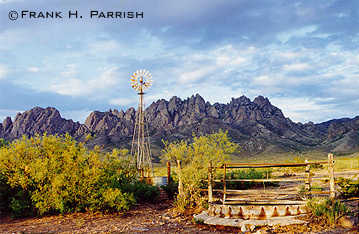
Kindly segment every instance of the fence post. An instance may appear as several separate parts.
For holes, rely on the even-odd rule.
[[[224,164],[224,169],[223,184],[223,204],[225,203],[226,197],[226,164]]]
[[[328,167],[329,177],[330,193],[330,198],[333,199],[335,198],[335,186],[334,169],[334,157],[332,153],[329,153],[328,156]]]
[[[208,199],[209,203],[213,202],[213,190],[212,186],[213,182],[212,169],[212,161],[209,161],[208,172]]]
[[[171,181],[171,165],[169,160],[167,163],[167,184],[169,185]]]
[[[308,191],[312,190],[311,189],[311,179],[312,181],[310,169],[310,164],[308,164],[306,165],[306,169],[305,171],[307,179],[306,180],[305,185],[305,189]],[[305,163],[308,163],[308,161],[306,158]]]
[[[183,186],[181,166],[181,160],[177,160],[177,165],[179,173],[179,177],[178,186],[179,196],[183,196],[184,195]]]

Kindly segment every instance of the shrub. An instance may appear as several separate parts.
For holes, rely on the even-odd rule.
[[[355,179],[351,179],[347,178],[339,177],[337,181],[337,185],[338,184],[340,188],[339,191],[342,197],[345,198],[354,197],[359,196],[359,178]]]
[[[314,216],[321,219],[331,226],[335,225],[337,221],[339,218],[348,214],[348,209],[345,205],[345,204],[337,200],[326,199],[314,198],[315,199],[311,199],[307,202],[307,206],[313,216]]]
[[[251,168],[249,169],[236,170],[232,170],[226,175],[226,179],[230,180],[235,179],[263,179],[270,178],[271,176],[272,170],[260,170]],[[263,185],[265,183],[261,182],[234,182],[229,181],[225,184],[227,185],[227,189],[249,189],[254,187],[263,186],[267,185],[268,186],[272,185],[272,186],[276,184],[272,182],[267,182]],[[215,188],[223,188],[222,184],[216,184]],[[216,177],[223,178],[223,172],[222,172]]]
[[[66,213],[75,211],[94,210],[112,210],[116,211],[127,210],[135,201],[133,195],[121,191],[122,184],[136,182],[136,169],[128,161],[119,159],[118,152],[103,153],[96,147],[91,151],[86,148],[83,143],[78,143],[68,135],[64,137],[43,135],[30,138],[24,137],[0,149],[0,170],[6,185],[10,187],[10,198],[8,207],[16,215],[30,211],[41,215],[47,213]],[[11,190],[17,192],[11,194]]]
[[[230,141],[227,132],[219,131],[218,133],[210,134],[205,136],[195,137],[194,136],[192,144],[184,141],[173,143],[164,142],[165,148],[164,148],[162,157],[175,163],[176,166],[176,160],[182,160],[182,169],[176,172],[180,180],[182,181],[184,194],[177,196],[177,200],[175,202],[175,206],[179,212],[183,212],[188,208],[200,208],[205,206],[207,201],[201,194],[199,189],[205,185],[208,174],[208,165],[211,160],[213,166],[218,166],[225,162],[229,157],[229,155],[238,149],[238,145]]]
[[[178,195],[178,182],[172,181],[170,183],[166,185],[162,185],[161,187],[167,194],[169,199],[173,199],[174,197]]]
[[[8,142],[2,138],[0,138],[0,148],[5,146],[8,145]]]
[[[128,184],[123,184],[121,187],[124,192],[130,193],[134,194],[134,197],[137,202],[156,202],[158,197],[160,193],[158,187],[154,186],[141,182],[137,182]]]

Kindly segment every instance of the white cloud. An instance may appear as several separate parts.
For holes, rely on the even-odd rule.
[[[299,57],[300,55],[301,54],[289,51],[281,51],[277,52],[277,55],[286,59],[293,59]]]
[[[287,64],[283,66],[283,70],[288,71],[299,71],[308,70],[310,67],[310,65],[306,63],[297,63],[293,64]]]
[[[272,104],[276,106],[282,110],[285,116],[290,117],[293,121],[298,122],[307,122],[311,121],[318,122],[323,121],[323,118],[332,115],[333,117],[333,113],[338,114],[334,105],[332,104],[320,104],[320,102],[334,100],[332,99],[315,98],[297,97],[286,97],[284,98],[271,98],[270,100]]]
[[[61,73],[62,76],[71,78],[77,75],[78,71],[77,73],[77,68],[76,64],[67,64],[65,70],[62,72]]]
[[[61,116],[66,119],[72,119],[74,121],[79,121],[80,123],[84,123],[86,119],[90,114],[93,110],[89,110],[85,109],[83,110],[75,110],[65,111],[61,111]]]
[[[89,44],[89,46],[90,52],[95,53],[97,53],[110,52],[119,48],[120,48],[120,46],[118,42],[114,40],[108,40],[106,41],[99,41]]]
[[[263,75],[261,76],[255,77],[252,84],[256,85],[267,86],[273,86],[277,84],[278,82],[278,80],[274,78],[272,78],[267,75]]]
[[[282,43],[286,43],[288,41],[292,38],[297,37],[304,37],[318,29],[318,26],[314,25],[309,25],[311,26],[307,26],[297,29],[288,31],[279,33],[277,36],[278,40],[282,42]]]
[[[0,79],[3,79],[8,73],[8,68],[4,65],[0,64]]]
[[[0,33],[0,49],[2,49],[6,51],[9,51],[16,48],[20,43],[25,43],[31,33],[27,30],[29,29],[8,29],[1,32]]]
[[[135,104],[137,100],[136,99],[124,98],[114,98],[116,99],[111,99],[109,100],[109,104],[123,106],[127,106],[133,104]]]
[[[16,2],[23,2],[23,0],[0,0],[0,4],[6,4]]]
[[[30,72],[34,72],[35,73],[40,71],[40,68],[38,67],[29,67],[27,70]]]
[[[11,117],[12,119],[13,121],[17,113],[22,112],[23,112],[23,110],[19,110],[7,109],[0,109],[0,122],[1,122],[7,117]]]
[[[76,78],[71,78],[55,83],[50,86],[50,90],[63,95],[76,96],[80,96],[92,94],[96,93],[97,97],[102,95],[102,91],[111,88],[119,83],[119,75],[117,67],[111,67],[109,68],[105,68],[101,74],[96,78],[90,79],[88,81]],[[68,74],[61,74],[66,76]]]
[[[186,72],[180,75],[179,79],[179,83],[186,84],[184,83],[189,83],[197,81],[206,76],[210,74],[215,71],[216,67],[214,66],[207,66],[209,67],[197,68],[197,70]]]

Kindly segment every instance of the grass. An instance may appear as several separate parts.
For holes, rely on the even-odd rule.
[[[235,163],[297,163],[304,162],[306,158],[310,161],[327,161],[328,157],[326,153],[322,152],[312,151],[313,152],[297,153],[293,153],[261,154],[253,156],[241,156],[231,155],[229,161]],[[334,171],[354,170],[359,170],[359,153],[355,153],[348,155],[338,156],[334,154],[335,166]],[[154,163],[154,176],[167,176],[167,168],[165,164],[159,163]],[[304,171],[304,167],[299,169],[291,168],[287,168],[291,171]],[[172,173],[175,169],[176,165],[171,165]],[[322,166],[324,166],[324,170],[328,169],[326,164]]]
[[[346,170],[348,169],[355,170],[359,169],[359,153],[358,153],[347,156],[343,156],[335,157],[335,170]]]

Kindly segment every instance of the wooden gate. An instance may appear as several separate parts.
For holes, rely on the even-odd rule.
[[[209,203],[214,203],[213,192],[218,192],[222,193],[222,197],[221,201],[223,205],[296,205],[305,204],[304,199],[298,199],[298,191],[291,189],[278,189],[266,189],[264,185],[264,189],[247,189],[243,190],[235,189],[227,189],[228,182],[262,182],[265,186],[265,183],[272,182],[278,183],[279,182],[303,182],[305,189],[301,194],[311,198],[314,194],[322,196],[327,195],[334,200],[335,197],[334,166],[333,154],[328,154],[328,161],[308,162],[307,160],[303,163],[279,163],[275,164],[269,163],[253,163],[249,164],[245,163],[232,163],[224,164],[219,167],[213,167],[211,163],[209,163],[208,172],[208,195]],[[231,179],[227,178],[228,172],[233,169],[254,168],[284,168],[287,167],[305,167],[305,172],[304,176],[294,177],[294,178],[290,176],[282,178],[249,179]],[[325,176],[319,176],[314,174],[310,169],[315,165],[322,165],[327,163],[328,167],[328,174]],[[316,180],[321,180],[329,183],[328,188],[324,191],[312,191],[312,182]],[[219,179],[214,178],[214,169],[218,169],[223,170],[223,177]],[[223,189],[213,189],[214,183],[220,183],[223,185]]]

